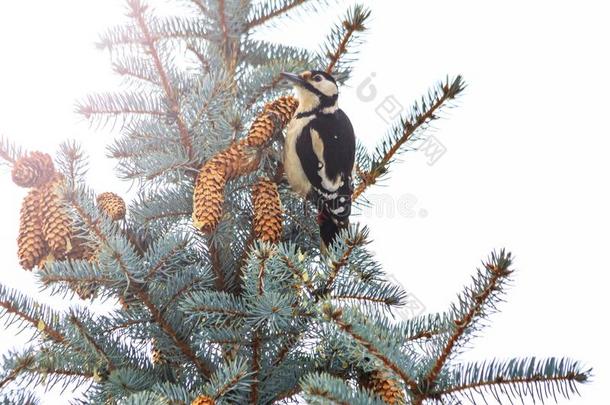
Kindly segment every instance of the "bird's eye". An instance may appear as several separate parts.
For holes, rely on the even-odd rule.
[[[323,80],[322,76],[321,75],[318,75],[314,76],[313,80],[317,82],[319,82]]]

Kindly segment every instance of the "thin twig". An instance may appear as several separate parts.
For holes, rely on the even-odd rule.
[[[385,173],[385,169],[400,149],[406,142],[410,140],[415,132],[435,117],[436,112],[444,105],[446,101],[455,97],[455,94],[449,87],[438,100],[434,103],[422,114],[418,115],[417,119],[412,123],[406,121],[404,127],[402,135],[375,165],[370,171],[364,172],[360,171],[359,176],[362,180],[355,189],[352,195],[352,199],[355,200],[371,185],[375,183],[378,178]]]
[[[401,377],[404,382],[412,391],[417,392],[418,388],[417,380],[407,374],[386,356],[382,353],[370,342],[365,338],[354,331],[351,325],[347,323],[341,318],[341,314],[338,315],[332,317],[332,319],[339,328],[354,339],[357,342],[367,349],[368,352],[384,363],[387,368],[391,370],[397,375]]]
[[[180,134],[182,144],[186,150],[190,162],[193,157],[193,151],[191,138],[186,125],[180,113],[180,107],[174,90],[171,85],[156,48],[154,39],[150,32],[144,17],[142,9],[134,9],[134,16],[144,37],[144,42],[147,47],[160,78],[163,89],[168,100],[171,112],[176,115],[176,121]]]
[[[256,26],[263,24],[269,20],[275,17],[285,13],[298,6],[302,4],[309,0],[295,0],[290,2],[266,15],[261,16],[258,18],[254,19],[247,24],[247,29],[249,30]]]

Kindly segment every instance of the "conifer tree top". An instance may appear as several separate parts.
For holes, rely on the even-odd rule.
[[[60,311],[0,284],[0,317],[36,334],[26,348],[5,354],[0,365],[0,402],[8,404],[45,403],[33,393],[37,385],[79,388],[77,403],[106,404],[277,404],[304,401],[313,404],[405,404],[519,401],[529,397],[537,403],[557,396],[570,397],[591,377],[591,371],[576,361],[562,358],[519,358],[465,363],[459,355],[472,346],[505,296],[514,273],[513,255],[504,249],[493,251],[446,312],[396,320],[395,314],[407,301],[407,292],[388,277],[367,246],[370,241],[368,229],[355,223],[341,232],[335,242],[322,251],[314,204],[291,191],[285,181],[282,157],[284,130],[298,106],[279,74],[284,71],[321,70],[345,84],[356,65],[355,57],[371,15],[367,7],[352,6],[331,30],[318,51],[253,39],[252,32],[292,13],[324,11],[318,2],[305,0],[268,0],[256,2],[224,0],[172,1],[182,11],[173,16],[160,13],[141,0],[125,0],[128,21],[101,34],[98,46],[108,52],[114,71],[126,80],[120,90],[90,95],[77,103],[77,112],[96,125],[119,125],[122,135],[108,147],[108,156],[116,161],[118,178],[132,182],[137,194],[130,202],[110,191],[95,193],[95,179],[87,179],[87,160],[78,144],[66,141],[54,157],[38,151],[27,152],[3,138],[0,144],[0,158],[11,167],[14,183],[29,189],[20,216],[18,253],[22,267],[34,271],[42,289],[75,302],[68,311]],[[352,197],[358,203],[366,203],[366,191],[387,177],[398,155],[414,147],[412,142],[425,137],[430,126],[462,96],[466,84],[459,74],[440,81],[400,118],[372,152],[359,145],[354,171],[356,184]],[[104,302],[106,312],[92,311],[92,300]]]

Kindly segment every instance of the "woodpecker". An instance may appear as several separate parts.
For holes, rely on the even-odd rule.
[[[355,158],[355,138],[352,125],[348,117],[338,106],[338,87],[334,77],[322,71],[312,70],[296,74],[283,72],[282,76],[293,84],[299,104],[293,117],[287,128],[284,150],[284,169],[289,183],[294,191],[306,198],[312,199],[317,204],[320,232],[324,249],[331,244],[339,231],[348,226],[353,188],[352,174]]]

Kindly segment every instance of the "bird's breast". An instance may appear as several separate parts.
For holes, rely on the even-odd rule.
[[[305,117],[298,119],[293,119],[288,125],[284,147],[284,168],[287,179],[293,190],[301,195],[305,196],[311,191],[311,184],[304,171],[297,153],[296,144],[299,137],[302,133],[304,127],[308,124],[312,117]]]

